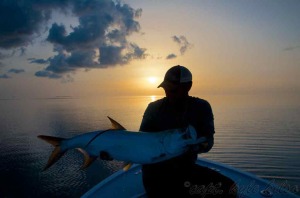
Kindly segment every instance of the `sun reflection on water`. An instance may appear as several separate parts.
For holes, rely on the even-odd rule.
[[[152,102],[156,101],[157,97],[153,95],[151,96],[150,97]]]

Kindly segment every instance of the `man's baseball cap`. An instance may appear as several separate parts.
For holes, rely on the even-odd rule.
[[[173,89],[177,88],[180,83],[183,83],[192,82],[192,74],[186,67],[178,65],[172,67],[167,71],[165,75],[164,80],[158,87],[158,88],[161,87],[168,89]]]

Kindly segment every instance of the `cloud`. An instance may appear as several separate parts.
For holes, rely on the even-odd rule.
[[[46,77],[54,79],[60,78],[63,77],[59,75],[52,72],[46,71],[39,71],[35,73],[35,76],[40,77]]]
[[[84,4],[74,3],[72,12],[79,18],[79,24],[77,27],[73,27],[71,32],[67,35],[65,25],[54,23],[50,29],[47,40],[54,45],[54,50],[57,54],[56,56],[49,58],[50,63],[45,70],[54,74],[62,75],[69,72],[73,72],[79,68],[83,68],[87,69],[92,68],[105,68],[118,65],[123,65],[128,63],[133,59],[142,59],[146,57],[145,49],[133,43],[128,42],[127,37],[135,32],[139,32],[141,25],[134,19],[140,16],[142,11],[141,9],[135,10],[126,4],[115,3],[107,0],[101,1],[92,0],[90,1],[86,1]]]
[[[1,61],[1,60],[6,58],[8,56],[4,54],[0,51],[0,67],[4,66],[4,65]]]
[[[6,74],[0,74],[0,79],[7,79],[12,78]]]
[[[44,64],[48,64],[50,62],[49,59],[42,59],[30,58],[26,60],[30,61],[30,63]]]
[[[9,73],[18,74],[25,72],[25,70],[23,69],[17,69],[11,68],[13,69],[9,69],[5,74],[0,74],[0,79],[8,79],[12,78],[9,74],[8,76]]]
[[[25,70],[23,69],[11,69],[9,70],[5,73],[4,74],[0,74],[0,79],[6,79],[13,78],[9,75],[7,74],[19,74],[25,72]]]
[[[173,53],[171,54],[170,54],[165,58],[168,59],[173,59],[177,57],[177,55]]]
[[[26,46],[32,41],[32,39],[40,33],[41,26],[50,19],[50,10],[46,7],[43,9],[39,9],[39,6],[41,6],[45,3],[35,3],[38,1],[31,0],[26,1],[0,1],[0,28],[0,48],[9,49]]]
[[[7,56],[5,55],[4,55],[1,51],[0,54],[0,60],[5,58]]]
[[[118,1],[108,0],[86,0],[82,1],[68,0],[45,0],[41,1],[31,0],[25,1],[0,1],[0,48],[8,50],[20,49],[24,52],[25,47],[29,45],[36,37],[40,36],[43,31],[47,30],[47,36],[46,40],[53,45],[53,50],[56,55],[45,59],[33,58],[27,60],[31,63],[47,64],[44,70],[38,71],[35,75],[41,77],[56,78],[60,78],[80,68],[88,69],[93,68],[106,68],[114,66],[127,64],[134,59],[143,59],[147,56],[145,48],[141,48],[136,44],[127,40],[129,36],[140,31],[140,24],[136,19],[142,15],[142,9],[134,9],[127,4],[123,4]],[[78,19],[78,25],[67,29],[62,22],[54,23],[49,27],[45,26],[50,20],[54,10],[62,12]]]
[[[193,45],[189,43],[185,36],[177,36],[175,35],[171,37],[174,42],[178,44],[180,48],[179,49],[181,55],[184,55],[188,49],[190,49],[192,46]],[[174,53],[170,53],[170,54],[166,56],[167,61],[168,60],[177,58],[177,55]]]
[[[7,72],[9,73],[13,73],[17,74],[25,72],[25,70],[23,69],[11,69]]]
[[[300,45],[298,46],[293,46],[285,48],[284,51],[292,51],[298,49],[300,49]]]
[[[172,36],[173,41],[177,43],[180,47],[180,51],[181,55],[184,55],[188,49],[190,49],[192,47],[192,43],[191,45],[186,38],[187,37],[180,35],[182,36]]]

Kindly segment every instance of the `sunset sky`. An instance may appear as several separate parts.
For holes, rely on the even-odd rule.
[[[162,80],[167,69],[178,64],[188,67],[193,74],[193,86],[192,93],[196,95],[207,94],[249,94],[296,95],[300,93],[300,0],[253,0],[249,1],[231,0],[222,1],[218,0],[125,0],[118,3],[108,0],[63,0],[41,1],[31,0],[17,1],[0,1],[0,98],[37,98],[61,96],[79,97],[113,95],[164,95],[163,90],[155,88]]]

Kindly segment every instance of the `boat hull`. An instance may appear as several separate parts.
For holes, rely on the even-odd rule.
[[[254,175],[240,170],[224,164],[201,158],[202,159],[198,159],[196,163],[201,166],[207,167],[220,173],[235,181],[238,188],[239,197],[244,198],[260,198],[264,197],[281,198],[299,198],[299,196],[293,194],[271,182],[257,177]],[[126,172],[122,170],[115,173],[98,184],[82,196],[82,198],[93,198],[98,197],[105,198],[122,197],[126,198],[132,197],[136,198],[147,197],[143,186],[142,179],[141,165],[137,165],[135,164]]]

